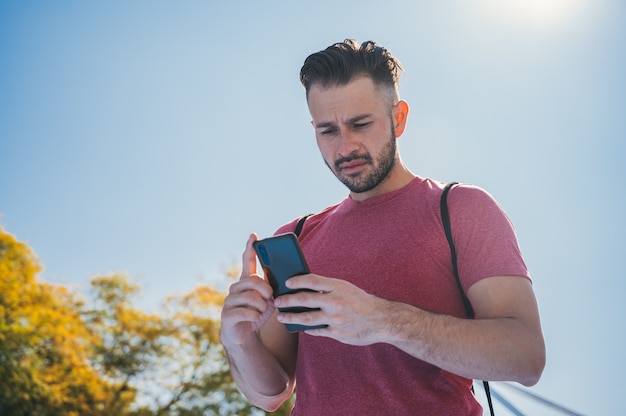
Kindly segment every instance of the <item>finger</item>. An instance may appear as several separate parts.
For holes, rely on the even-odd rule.
[[[332,328],[329,326],[325,326],[327,327],[320,328],[308,329],[304,331],[307,334],[313,336],[324,336],[329,337],[332,332]]]
[[[316,292],[331,292],[335,287],[337,280],[335,279],[325,277],[314,274],[306,274],[302,275],[294,276],[287,280],[285,284],[290,289],[309,289]]]
[[[230,309],[222,313],[221,319],[222,323],[222,330],[225,332],[229,332],[236,331],[238,326],[241,324],[249,324],[255,327],[263,320],[264,314],[254,309],[242,308],[237,308],[235,309]]]
[[[232,284],[229,289],[229,296],[235,296],[241,293],[250,292],[256,296],[262,298],[266,301],[270,301],[273,297],[273,292],[271,286],[262,278],[258,275],[252,275]]]
[[[249,237],[246,246],[245,250],[242,256],[242,272],[240,278],[241,279],[247,278],[252,275],[256,274],[257,270],[257,260],[255,252],[253,247],[253,243],[258,240],[258,236],[253,232]]]
[[[294,313],[286,312],[279,312],[277,315],[277,320],[282,323],[287,324],[292,324],[310,326],[326,325],[328,323],[324,320],[328,318],[322,311],[316,310],[301,312]]]
[[[262,314],[266,312],[270,305],[265,301],[253,292],[244,292],[236,295],[227,297],[224,302],[223,309],[223,316],[228,315],[234,315],[236,316],[243,313],[253,313],[254,317],[247,319],[250,320],[254,320],[259,319]]]
[[[321,308],[326,305],[324,302],[325,294],[317,292],[306,291],[296,293],[283,295],[276,298],[274,302],[277,307],[284,308],[298,307],[317,308]]]

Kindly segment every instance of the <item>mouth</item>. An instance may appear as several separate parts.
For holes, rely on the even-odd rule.
[[[363,157],[354,157],[341,159],[336,161],[335,164],[336,170],[344,173],[348,175],[353,175],[359,173],[362,169],[364,167],[370,164],[370,160],[365,156]]]

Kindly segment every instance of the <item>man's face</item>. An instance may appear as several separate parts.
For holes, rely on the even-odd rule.
[[[360,77],[343,86],[336,86],[325,88],[315,85],[310,88],[308,102],[318,146],[327,165],[339,180],[350,189],[352,193],[360,194],[372,191],[386,179],[394,167],[397,155],[396,148],[396,139],[392,123],[392,107],[390,102],[369,77]]]

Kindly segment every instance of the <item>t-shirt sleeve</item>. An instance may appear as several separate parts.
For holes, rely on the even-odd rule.
[[[459,274],[463,287],[466,292],[473,284],[482,279],[494,276],[520,276],[530,279],[530,275],[521,253],[513,225],[503,209],[492,196],[480,188],[469,185],[462,185],[454,188],[450,191],[448,200],[453,238],[455,245],[459,270]]]

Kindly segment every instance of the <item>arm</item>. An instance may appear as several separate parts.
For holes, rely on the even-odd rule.
[[[468,296],[474,307],[477,319],[471,320],[428,312],[411,305],[386,300],[369,294],[347,282],[315,275],[308,275],[290,278],[292,288],[307,287],[323,293],[304,292],[280,297],[275,304],[286,307],[297,305],[312,307],[321,307],[321,311],[296,314],[279,313],[279,321],[310,325],[325,323],[329,324],[328,328],[307,331],[312,335],[327,336],[348,344],[365,345],[381,342],[391,344],[417,358],[451,372],[468,378],[517,381],[526,385],[533,385],[538,381],[545,363],[545,350],[537,305],[530,282],[525,278],[513,276],[501,276],[486,278],[474,284],[468,291]]]
[[[251,243],[256,240],[256,236],[251,234],[243,256],[243,266],[240,280],[232,285],[225,300],[221,318],[222,322],[220,335],[222,343],[230,360],[231,372],[236,383],[249,400],[255,405],[269,411],[275,410],[290,396],[294,389],[297,335],[291,334],[276,319],[276,309],[273,304],[272,290],[269,284],[256,273],[256,259]]]
[[[423,326],[418,328],[411,324],[411,315],[415,315],[415,311],[409,310],[401,305],[393,305],[399,315],[397,331],[392,331],[387,335],[395,345],[412,355],[452,372],[470,378],[498,381],[505,380],[516,381],[528,386],[533,385],[538,381],[545,364],[545,349],[537,305],[530,283],[527,279],[513,276],[499,276],[480,280],[469,289],[468,296],[474,307],[476,315],[476,320],[461,319],[419,311],[417,315]]]

